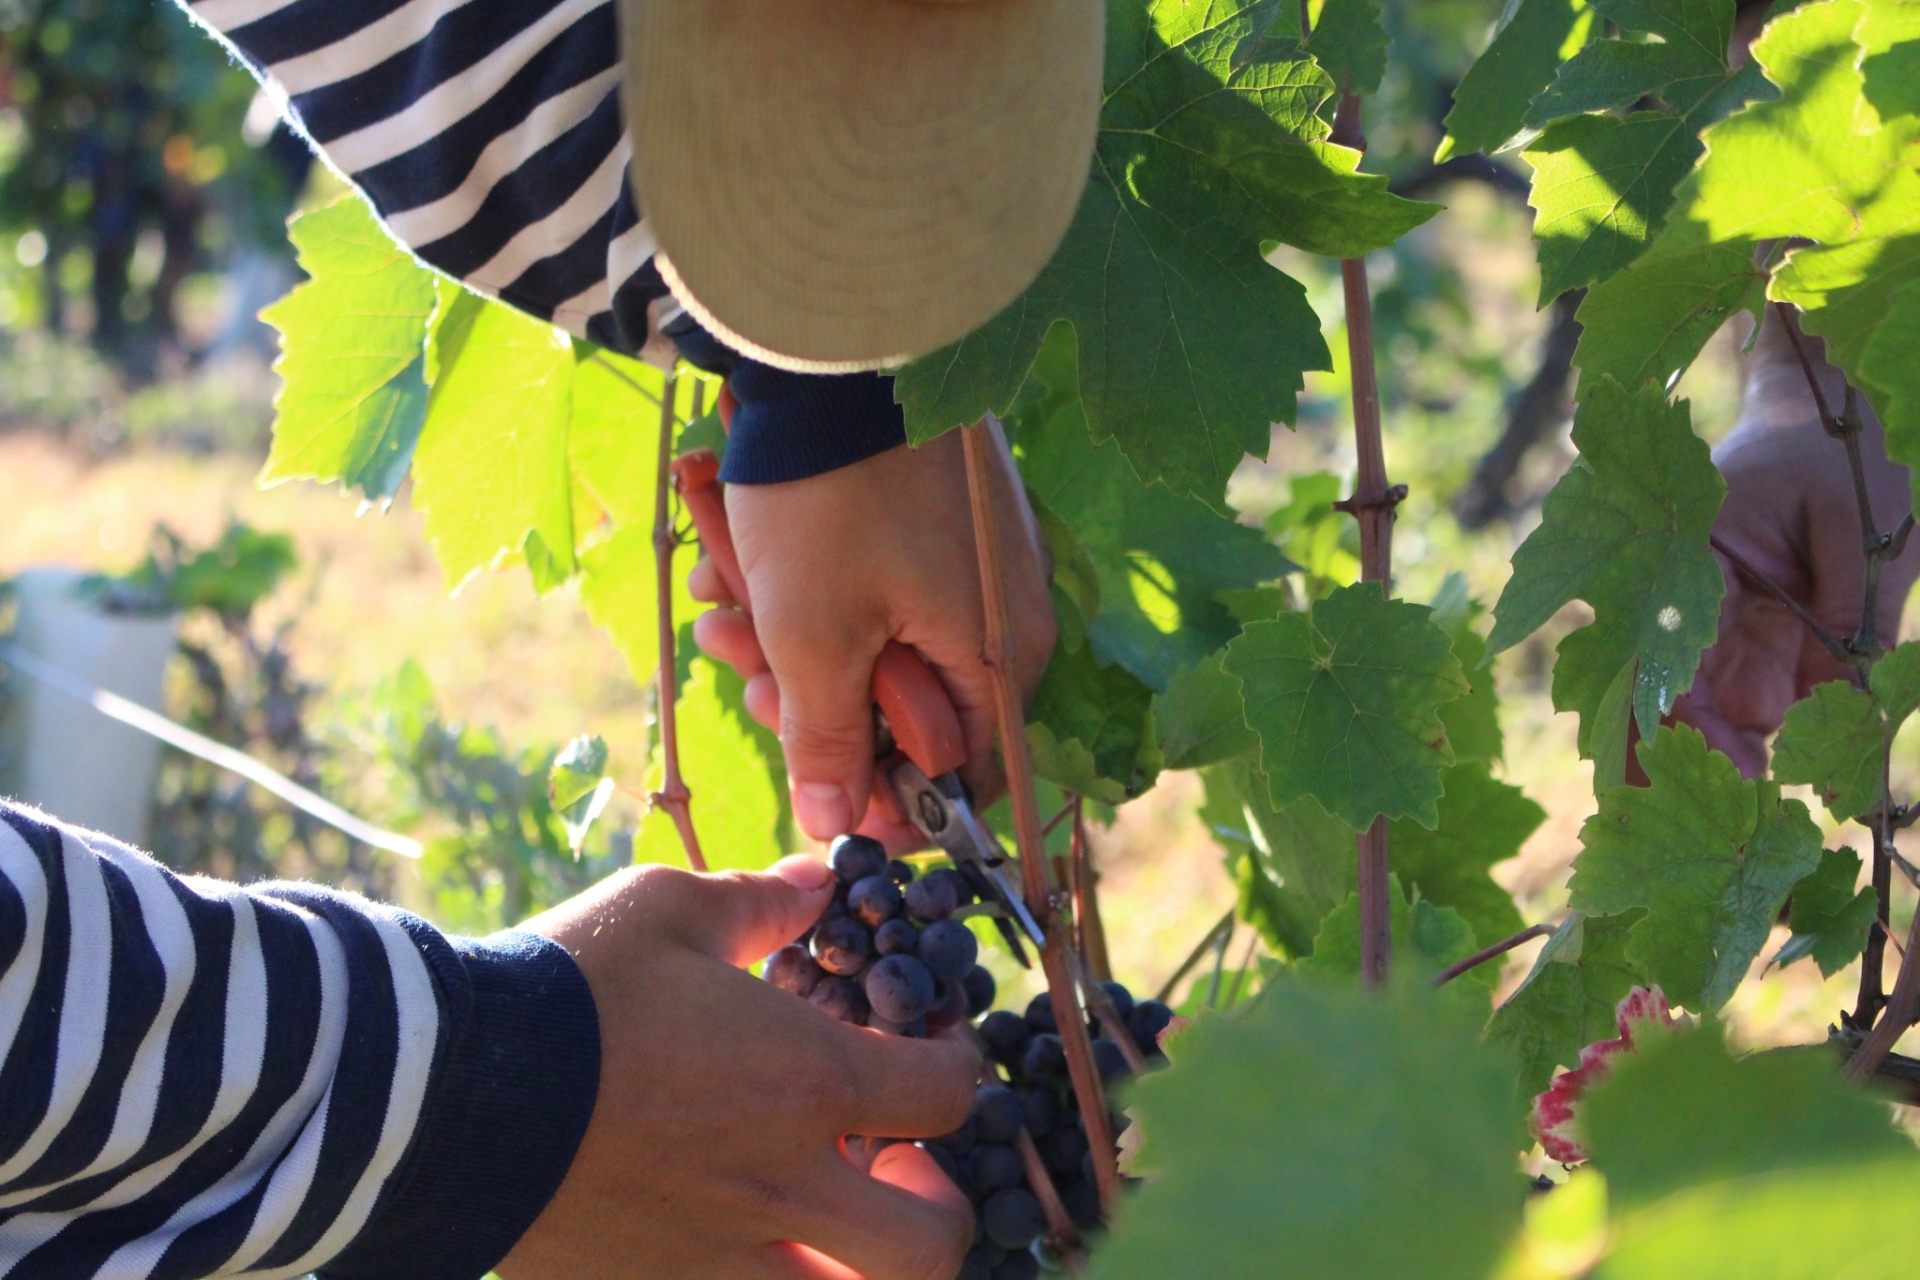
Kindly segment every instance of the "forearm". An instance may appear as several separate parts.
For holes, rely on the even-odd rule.
[[[472,1280],[507,1251],[557,1187],[592,1110],[598,1071],[597,1024],[584,981],[560,949],[524,934],[476,943],[449,941],[419,919],[308,885],[268,885],[249,890],[178,876],[109,839],[0,805],[0,1217],[0,1271],[67,1276],[159,1274],[384,1275]]]

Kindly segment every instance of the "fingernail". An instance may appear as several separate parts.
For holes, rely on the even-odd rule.
[[[803,854],[789,856],[777,863],[770,869],[771,873],[803,892],[813,893],[827,888],[834,880],[833,872],[825,863]]]
[[[814,839],[831,839],[850,830],[852,825],[850,804],[841,788],[830,784],[814,783],[799,783],[794,787],[793,800],[796,817],[803,830]]]

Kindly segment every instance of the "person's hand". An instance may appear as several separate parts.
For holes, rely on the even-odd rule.
[[[905,1143],[885,1147],[864,1173],[839,1144],[845,1133],[927,1138],[957,1129],[971,1108],[979,1063],[966,1042],[901,1039],[839,1023],[739,967],[796,938],[832,899],[832,874],[818,861],[796,856],[759,875],[731,873],[701,876],[655,865],[624,872],[524,926],[565,946],[587,977],[600,1018],[602,1053],[599,1092],[589,1128],[558,1193],[497,1270],[504,1280],[595,1280],[636,1276],[946,1280],[956,1272],[973,1238],[969,1204],[923,1150]]]
[[[1801,367],[1770,308],[1738,426],[1713,452],[1729,490],[1714,527],[1714,538],[1780,586],[1843,644],[1860,627],[1866,572],[1857,502],[1846,448],[1823,430]],[[1804,623],[1721,555],[1727,585],[1717,642],[1705,652],[1693,689],[1676,705],[1675,718],[1702,730],[1711,745],[1728,754],[1750,778],[1767,768],[1767,738],[1778,729],[1788,708],[1820,683],[1850,678],[1850,669],[1829,654]],[[1907,469],[1886,460],[1882,431],[1871,417],[1860,441],[1873,514],[1880,533],[1892,532],[1911,507]],[[1919,538],[1902,557],[1883,566],[1878,595],[1878,635],[1882,644],[1894,643],[1903,605],[1920,569]],[[1837,411],[1844,393],[1838,376],[1820,363],[1828,403]],[[1819,343],[1812,342],[1808,351],[1818,361]]]
[[[899,849],[919,842],[887,802],[868,807],[874,781],[871,672],[885,642],[899,639],[927,659],[951,695],[962,722],[970,762],[962,773],[979,803],[989,803],[1003,786],[994,766],[994,718],[988,670],[982,659],[985,624],[960,433],[951,432],[917,449],[901,446],[840,469],[788,484],[727,486],[726,506],[752,609],[751,622],[737,608],[715,608],[695,620],[694,635],[703,651],[731,665],[747,680],[746,705],[756,719],[780,732],[798,824],[808,835],[824,840],[857,828]],[[1053,649],[1055,633],[1046,550],[1003,439],[996,432],[994,494],[1005,547],[1005,573],[1014,631],[1013,671],[1023,695],[1031,695]],[[689,580],[695,598],[731,605],[719,576],[704,559]]]

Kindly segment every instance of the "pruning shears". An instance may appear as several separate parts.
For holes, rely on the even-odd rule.
[[[919,654],[899,641],[888,641],[875,662],[871,687],[876,721],[876,757],[902,812],[928,842],[944,851],[981,900],[997,908],[995,922],[1022,966],[1030,964],[1019,939],[1022,932],[1038,947],[1045,947],[1043,934],[1007,873],[1011,861],[998,840],[980,821],[958,772],[967,757],[958,714],[944,686]],[[720,462],[712,449],[697,448],[680,455],[671,465],[675,486],[691,517],[703,549],[738,606],[751,618],[751,607],[730,530],[718,475]]]

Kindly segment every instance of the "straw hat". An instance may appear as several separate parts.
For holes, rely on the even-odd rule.
[[[957,340],[996,315],[1030,284],[1060,245],[1088,177],[1100,103],[1104,44],[1104,0],[622,0],[626,108],[636,194],[660,246],[659,267],[678,298],[712,331],[749,355],[792,369],[827,371],[881,367]]]

